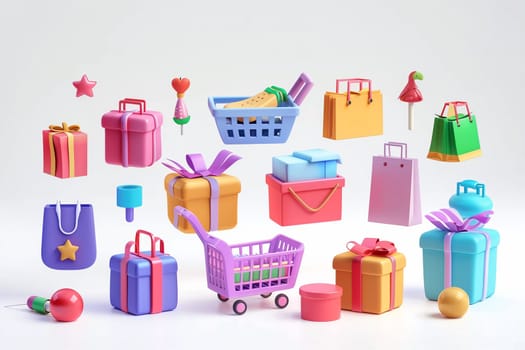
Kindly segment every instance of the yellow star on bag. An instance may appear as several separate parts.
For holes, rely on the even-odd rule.
[[[76,259],[76,253],[79,248],[79,246],[77,246],[73,245],[69,239],[62,245],[57,246],[57,248],[60,252],[61,255],[60,260],[63,261],[67,259],[69,259],[75,261]]]

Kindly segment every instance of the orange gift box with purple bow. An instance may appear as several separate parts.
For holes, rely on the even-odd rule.
[[[341,309],[359,312],[380,314],[398,307],[402,304],[403,294],[403,270],[406,265],[406,260],[404,255],[398,252],[393,242],[383,241],[376,238],[365,238],[361,244],[352,241],[347,244],[349,251],[336,255],[333,260],[333,267],[336,271],[336,284],[343,289]]]
[[[43,172],[61,178],[66,178],[83,176],[87,176],[87,134],[80,131],[79,125],[72,125],[62,122],[62,126],[54,125],[50,125],[48,129],[43,131]]]

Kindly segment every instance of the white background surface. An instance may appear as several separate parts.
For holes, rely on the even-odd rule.
[[[0,14],[0,41],[3,48],[0,58],[0,95],[4,128],[0,142],[2,157],[0,208],[1,235],[0,306],[21,303],[30,295],[50,296],[57,288],[72,287],[84,296],[85,310],[79,321],[63,324],[20,307],[0,308],[0,347],[92,349],[94,345],[185,349],[206,347],[281,348],[460,348],[522,348],[525,344],[521,246],[525,244],[522,232],[524,153],[522,110],[525,6],[522,1],[324,1],[316,3],[276,1],[247,2],[226,0],[218,2],[140,1],[19,1],[3,5]],[[145,98],[150,109],[164,112],[163,156],[183,161],[186,153],[203,153],[209,163],[220,149],[227,148],[244,157],[227,172],[240,178],[243,188],[239,198],[239,220],[237,228],[215,234],[231,243],[265,239],[282,232],[304,242],[306,250],[296,288],[288,291],[290,306],[276,311],[271,300],[247,297],[248,311],[244,316],[232,316],[231,303],[221,304],[206,287],[202,246],[196,236],[182,234],[171,227],[167,219],[163,178],[168,171],[159,162],[147,169],[126,169],[105,164],[101,116],[125,97]],[[439,316],[436,303],[424,299],[419,235],[432,227],[428,222],[410,228],[367,223],[368,197],[372,156],[381,153],[383,143],[391,140],[409,143],[409,157],[419,157],[423,212],[446,206],[457,181],[471,177],[485,184],[497,212],[489,225],[501,232],[496,293],[489,300],[472,306],[464,318],[450,321]],[[407,258],[403,307],[379,316],[345,312],[337,322],[313,323],[300,320],[299,285],[314,282],[334,282],[333,256],[344,251],[346,242],[369,236],[392,240]],[[343,192],[343,221],[290,227],[280,227],[269,219],[264,174],[271,171],[271,157],[317,146],[341,153],[343,163],[338,170],[348,180]],[[109,257],[121,251],[138,228],[147,229],[164,239],[168,250],[179,262],[179,306],[173,312],[135,317],[116,311],[109,304]],[[309,73],[316,85],[305,101],[286,145],[223,145],[206,104],[208,95],[251,95],[272,84],[289,88],[301,71]],[[43,206],[58,200],[94,204],[99,258],[90,269],[79,271],[50,270],[39,260]],[[336,141],[321,138],[323,92],[334,89],[336,78],[369,77],[384,95],[384,136]],[[446,100],[467,100],[477,117],[483,156],[463,163],[442,163],[426,159],[434,117]],[[41,130],[62,121],[79,124],[89,136],[89,177],[61,180],[42,173]],[[406,130],[407,105],[396,100],[410,70],[422,71],[426,80],[417,83],[426,99],[415,106],[415,131]],[[185,97],[192,119],[182,138],[171,119],[176,98],[169,81],[179,75],[189,77],[192,84]],[[136,211],[135,223],[124,222],[124,209],[115,206],[115,185],[135,182],[144,186],[144,206]],[[76,98],[72,83],[84,74],[98,82],[93,97]]]

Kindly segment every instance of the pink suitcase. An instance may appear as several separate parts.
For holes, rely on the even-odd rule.
[[[110,111],[103,115],[101,124],[105,131],[105,161],[110,164],[121,165],[125,167],[146,167],[150,166],[161,157],[161,128],[163,120],[163,116],[159,111],[147,111],[145,100],[126,98],[119,102],[119,109]],[[133,105],[138,106],[138,110],[127,110],[126,105]]]

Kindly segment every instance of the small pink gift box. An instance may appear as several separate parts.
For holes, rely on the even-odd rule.
[[[110,164],[121,165],[125,167],[146,167],[150,166],[161,157],[161,128],[163,120],[163,116],[159,111],[147,111],[145,100],[127,98],[119,101],[119,109],[110,111],[104,114],[102,118],[102,127],[105,128],[105,161]],[[138,106],[139,110],[127,110],[126,105],[134,105]]]

